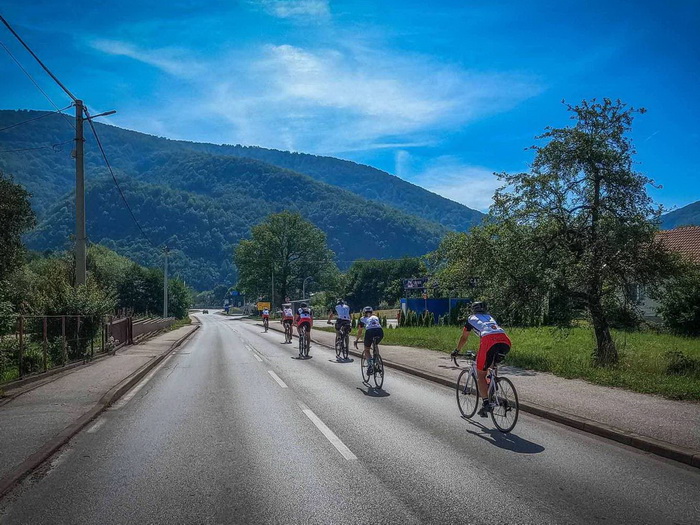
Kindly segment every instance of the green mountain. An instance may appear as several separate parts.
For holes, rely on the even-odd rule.
[[[100,126],[100,134],[128,202],[146,234],[156,247],[166,244],[171,248],[171,270],[197,289],[208,289],[219,283],[232,283],[235,279],[235,270],[231,263],[233,246],[269,213],[285,209],[296,210],[324,230],[342,268],[357,258],[388,258],[423,254],[435,248],[448,227],[364,197],[351,191],[304,174],[239,155],[220,154],[222,147],[173,141],[107,126]],[[29,247],[40,250],[68,248],[74,227],[72,188],[74,184],[74,162],[70,155],[73,127],[61,116],[53,115],[12,127],[7,127],[44,115],[38,112],[0,111],[0,169],[12,175],[33,193],[33,204],[40,220],[40,226],[27,237]],[[86,152],[88,236],[91,242],[103,244],[143,264],[153,266],[161,264],[160,252],[139,234],[99,156],[91,137],[87,137]],[[369,168],[334,159],[249,148],[295,158],[305,158],[319,171],[321,161],[365,170]],[[406,184],[428,200],[439,197],[392,177],[392,184]]]
[[[661,229],[672,229],[681,226],[700,226],[700,200],[675,210],[661,216]]]

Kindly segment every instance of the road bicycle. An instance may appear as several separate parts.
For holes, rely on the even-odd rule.
[[[292,323],[290,322],[283,322],[285,338],[285,343],[291,343],[292,341]]]
[[[306,323],[303,323],[300,329],[299,340],[299,357],[302,358],[308,357],[309,353],[309,348],[310,344],[307,325]]]
[[[361,360],[361,373],[363,378],[363,382],[369,385],[372,378],[377,389],[382,389],[384,378],[384,366],[383,361],[379,353],[379,349],[378,342],[381,337],[374,337],[371,347],[372,356],[374,360],[373,365],[373,372],[370,376],[369,372],[369,360],[364,357],[364,351]],[[357,341],[355,342],[355,347],[358,348]]]
[[[351,328],[346,322],[340,326],[340,330],[336,330],[335,346],[336,354],[336,359],[339,360],[341,359],[346,360],[348,359],[349,342],[349,336]],[[328,324],[332,324],[329,320]]]
[[[263,318],[264,331],[266,332],[268,331],[269,323],[269,319],[267,318]]]
[[[487,379],[488,387],[488,397],[491,407],[490,413],[492,421],[498,430],[504,433],[512,431],[517,422],[519,411],[518,397],[515,387],[509,379],[498,376],[498,367],[495,363],[488,371]],[[477,385],[477,370],[474,352],[468,352],[463,356],[472,362],[470,366],[462,370],[458,378],[456,388],[457,403],[461,414],[466,418],[472,418],[477,411],[480,398]],[[461,366],[457,363],[456,356],[452,356],[456,366]]]

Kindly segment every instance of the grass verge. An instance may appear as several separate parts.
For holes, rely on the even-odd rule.
[[[595,340],[592,330],[586,327],[564,329],[544,328],[513,328],[507,331],[514,345],[506,361],[508,365],[534,370],[548,372],[567,378],[579,378],[601,385],[619,387],[643,393],[658,394],[673,399],[700,401],[700,338],[689,338],[659,333],[612,331],[620,354],[620,363],[612,368],[603,368],[594,366],[591,358],[595,347]],[[425,348],[448,353],[454,349],[460,334],[460,327],[406,327],[397,329],[385,329],[384,344]],[[478,338],[470,337],[466,349],[477,350]],[[333,332],[333,328],[317,327],[322,330]]]

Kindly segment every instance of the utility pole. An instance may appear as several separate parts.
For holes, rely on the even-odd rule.
[[[86,234],[85,211],[84,163],[84,147],[83,124],[84,120],[83,116],[84,108],[82,100],[75,100],[76,116],[75,154],[76,166],[76,184],[75,201],[76,221],[75,272],[76,286],[83,285],[86,283]]]
[[[272,309],[274,304],[274,265],[271,265],[271,300],[270,309]]]
[[[169,247],[165,246],[164,251],[164,276],[163,293],[164,297],[163,302],[163,317],[166,318],[168,317],[168,248]]]

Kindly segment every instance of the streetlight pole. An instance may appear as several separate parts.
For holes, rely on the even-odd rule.
[[[165,246],[164,251],[164,273],[163,294],[164,298],[163,301],[163,317],[166,318],[168,317],[168,248],[169,247]]]
[[[76,211],[75,266],[75,281],[77,287],[86,283],[86,236],[85,213],[84,170],[84,145],[83,126],[84,118],[83,116],[84,108],[82,100],[75,100],[75,120],[76,124],[75,145],[76,177],[75,206]]]
[[[310,277],[305,278],[303,282],[302,293],[302,299],[306,299],[306,294],[305,289],[307,280],[312,279],[312,276],[308,276]]]

